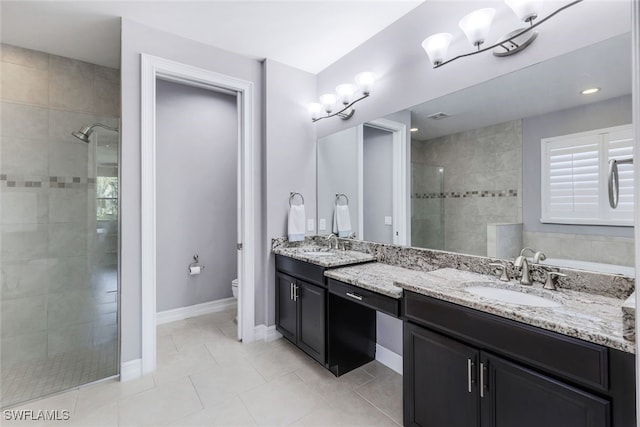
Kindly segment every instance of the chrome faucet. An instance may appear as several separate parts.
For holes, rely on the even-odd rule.
[[[520,281],[521,284],[526,285],[532,285],[530,274],[529,265],[527,259],[522,254],[515,259],[514,264],[515,267],[521,270],[522,274]]]
[[[327,239],[329,242],[329,249],[333,249],[332,240],[335,241],[335,249],[338,249],[338,237],[334,234],[332,233],[326,237],[326,241]]]

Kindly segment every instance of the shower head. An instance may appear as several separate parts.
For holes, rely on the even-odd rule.
[[[89,138],[94,131],[94,127],[101,127],[105,129],[117,132],[119,131],[117,127],[112,127],[104,125],[100,123],[96,123],[88,126],[84,126],[79,130],[71,133],[73,136],[86,143],[90,142]]]

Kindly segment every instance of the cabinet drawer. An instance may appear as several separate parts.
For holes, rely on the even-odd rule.
[[[407,320],[441,331],[475,345],[482,349],[494,351],[556,375],[588,386],[594,389],[605,391],[609,389],[608,362],[608,351],[605,347],[486,313],[433,298],[405,291],[404,296],[404,312]]]
[[[280,255],[276,255],[276,269],[280,271],[306,281],[327,288],[324,279],[324,275],[325,267],[320,266]]]
[[[396,317],[400,317],[400,300],[386,296],[329,278],[328,283],[330,293],[336,295],[390,315]]]

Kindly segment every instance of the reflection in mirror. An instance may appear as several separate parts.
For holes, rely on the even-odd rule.
[[[409,217],[406,222],[407,242],[413,246],[508,259],[516,257],[522,248],[528,246],[545,253],[548,258],[545,263],[577,268],[633,275],[634,244],[633,227],[600,218],[581,218],[580,209],[587,199],[594,206],[607,200],[605,167],[609,157],[614,157],[613,141],[603,142],[600,151],[608,154],[593,157],[590,173],[594,185],[580,181],[579,148],[573,148],[568,168],[549,177],[542,175],[542,140],[575,138],[577,134],[623,126],[631,124],[631,86],[630,35],[624,34],[416,106],[397,114],[410,114],[409,127],[419,129],[411,134],[410,155]],[[375,190],[369,198],[382,197],[381,181],[374,182],[360,170],[357,145],[364,131],[358,127],[318,140],[318,219],[330,218],[330,183],[343,182],[361,189],[368,185]],[[576,220],[543,219],[542,208],[548,197],[561,197],[556,205],[575,213]],[[348,134],[353,138],[350,161],[344,154],[333,153],[334,147],[347,148],[335,139]],[[558,179],[572,188],[545,196],[542,183],[552,181],[551,188]],[[386,237],[363,232],[362,215],[356,218],[359,239],[386,242]],[[367,211],[367,205],[356,199],[352,212]],[[594,87],[601,90],[584,96],[581,91]],[[632,171],[628,170],[625,178],[633,183]],[[403,222],[403,217],[393,217],[394,224]]]

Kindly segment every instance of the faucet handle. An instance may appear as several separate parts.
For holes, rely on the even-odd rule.
[[[509,281],[509,278],[507,272],[507,266],[499,263],[491,263],[488,265],[495,267],[499,270],[501,271],[501,276],[500,274],[499,280],[504,281]]]
[[[554,280],[554,277],[567,277],[567,275],[559,272],[546,270],[546,276],[545,285],[544,283],[543,289],[553,290],[557,290],[556,284]]]

